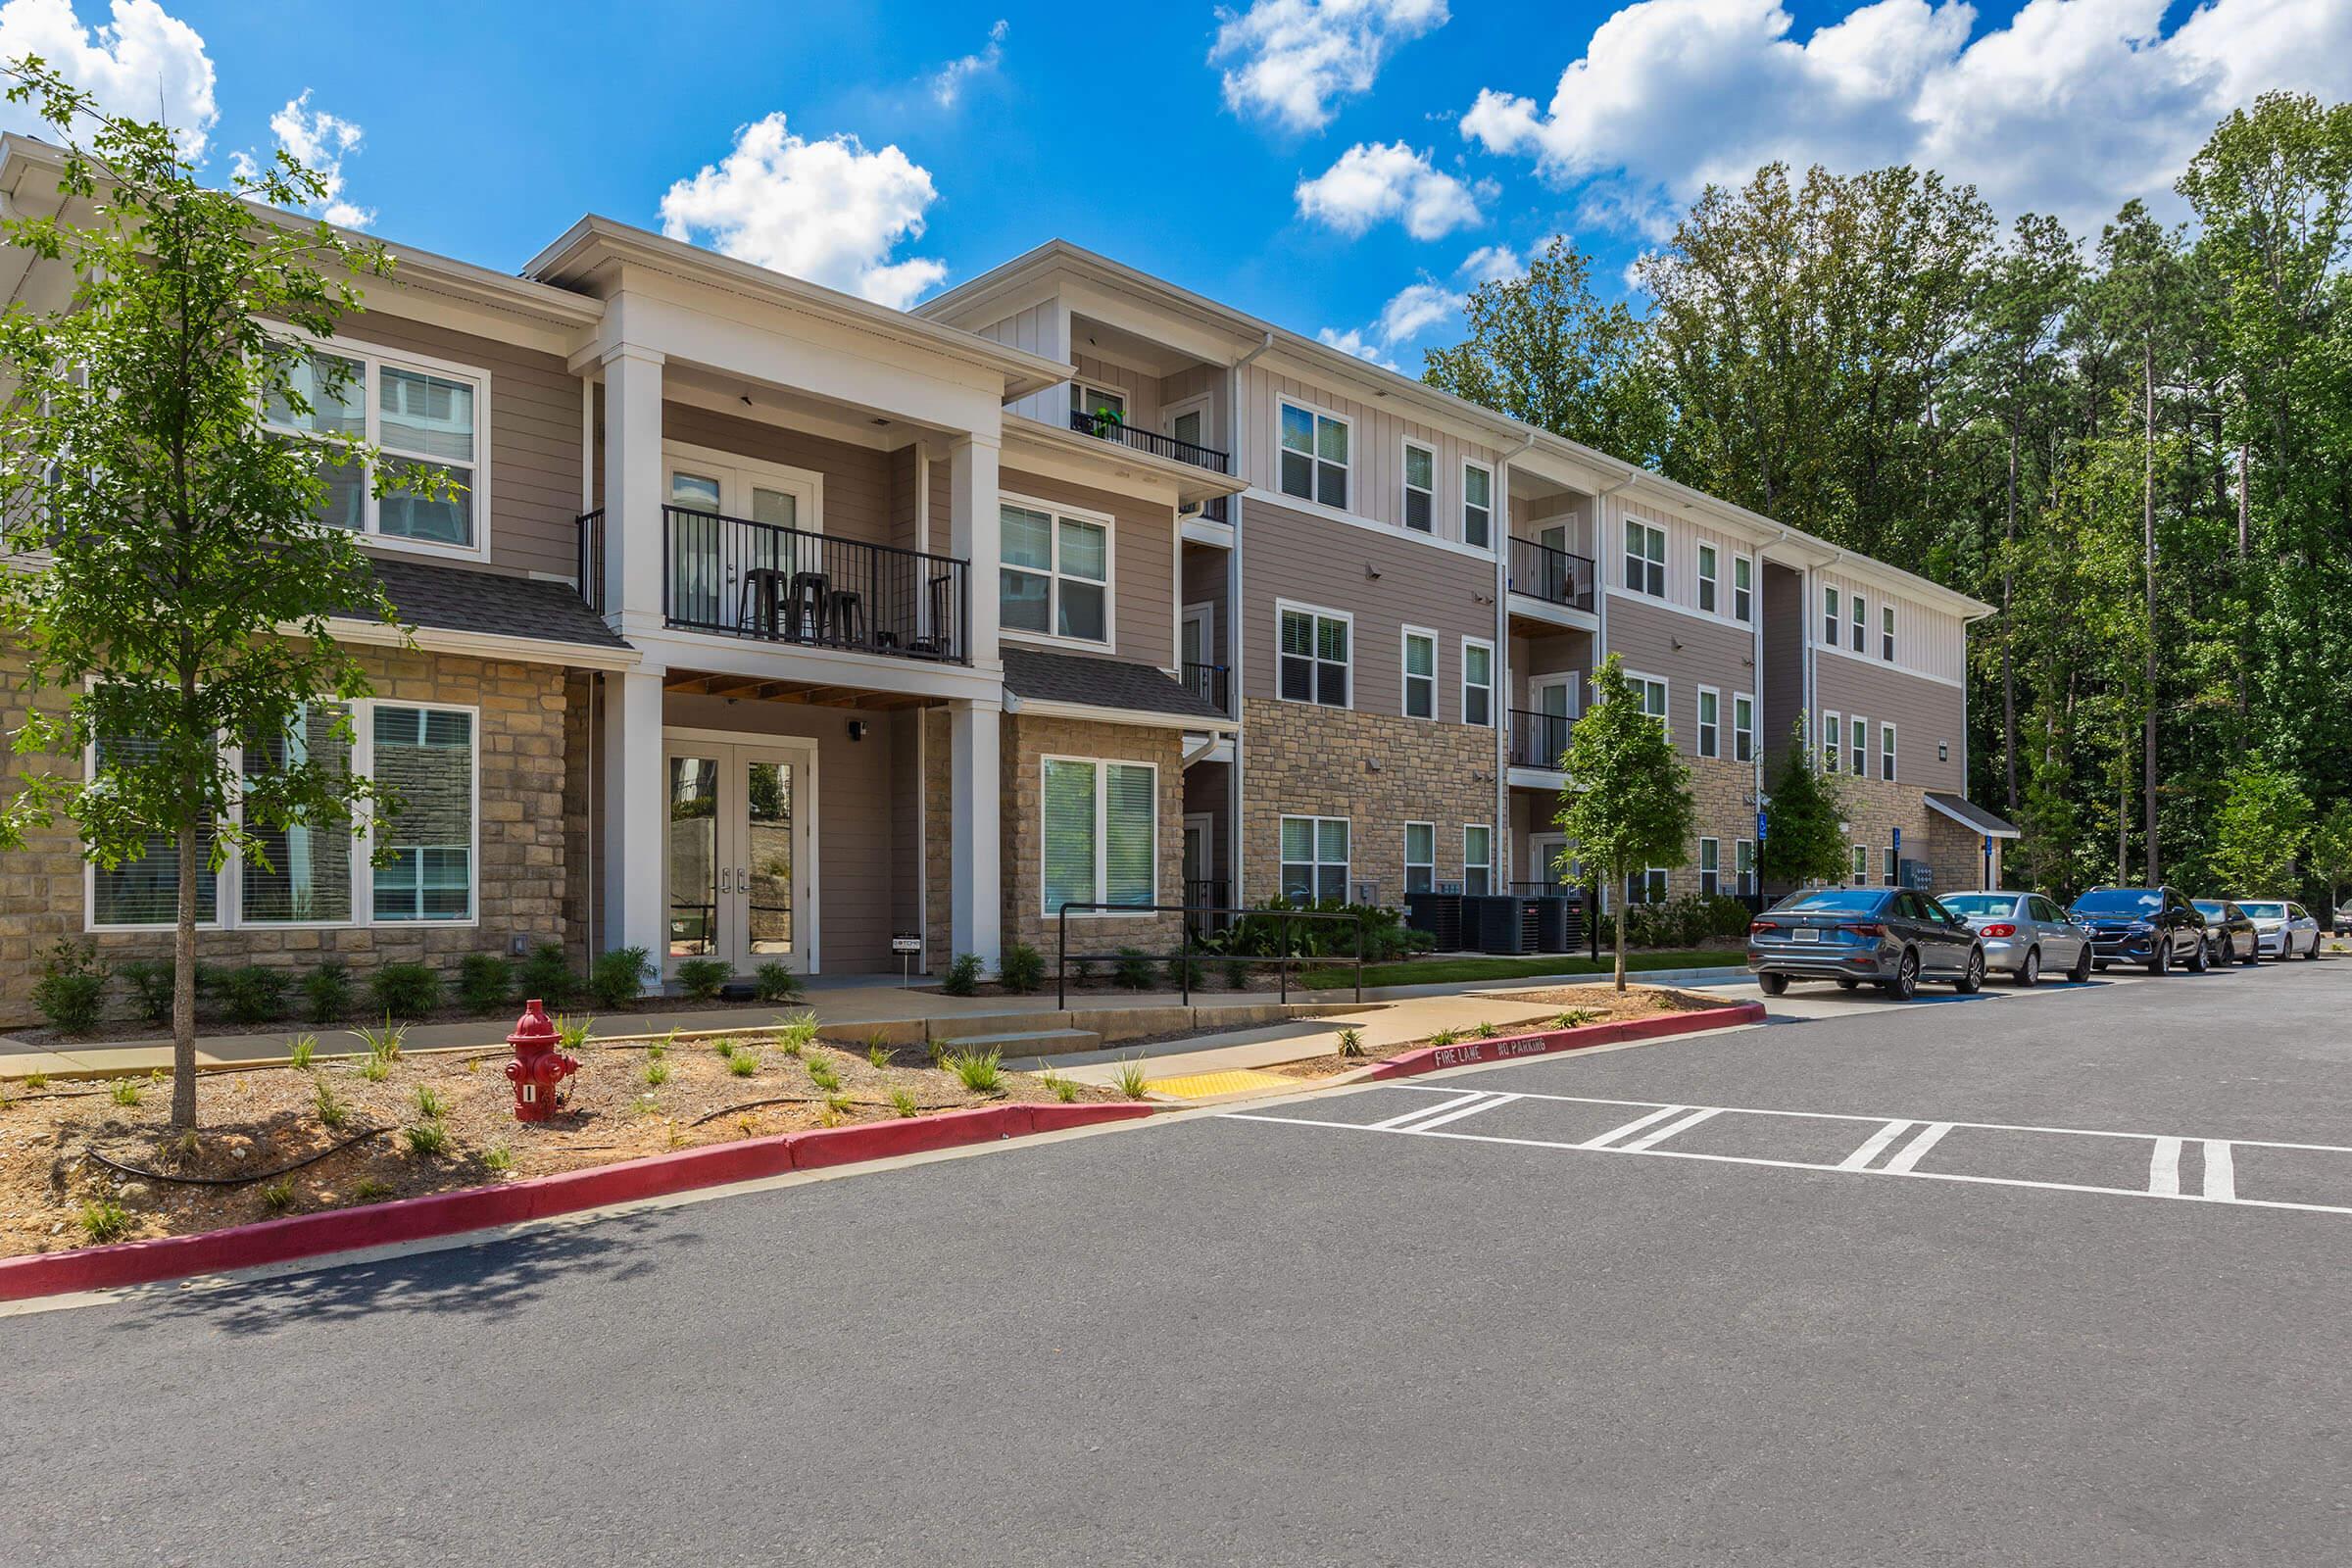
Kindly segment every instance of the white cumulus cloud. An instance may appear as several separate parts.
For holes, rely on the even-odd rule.
[[[2221,116],[2272,86],[2352,97],[2352,4],[2344,0],[2209,0],[2166,33],[2167,0],[2030,0],[2007,22],[1973,36],[1977,13],[1963,0],[1872,0],[1801,38],[1781,0],[1638,0],[1609,16],[1561,74],[1548,103],[1493,87],[1481,92],[1461,122],[1464,134],[1493,153],[1529,156],[1549,178],[1601,183],[1601,204],[1654,237],[1657,199],[1686,202],[1707,182],[1738,183],[1772,159],[1847,171],[1909,161],[1975,184],[2000,212],[2051,211],[2081,231],[2093,229],[2132,195],[2171,209],[2170,184]]]
[[[1350,329],[1343,333],[1327,326],[1318,330],[1318,339],[1326,345],[1393,371],[1401,369],[1393,360],[1387,357],[1362,329]]]
[[[374,220],[374,210],[358,207],[344,197],[343,158],[359,149],[364,134],[360,124],[310,106],[311,91],[307,89],[270,117],[270,124],[279,147],[322,177],[323,197],[310,208],[312,214],[339,226],[363,229]],[[249,153],[236,152],[233,165],[240,175],[250,177],[257,170],[257,162]]]
[[[928,258],[891,259],[894,249],[924,232],[926,212],[938,196],[931,175],[893,144],[871,152],[854,135],[838,134],[813,142],[788,129],[784,113],[778,111],[739,129],[733,148],[724,160],[673,184],[659,204],[665,235],[706,245],[739,258],[903,310],[946,278],[946,265]]]
[[[84,27],[71,0],[9,0],[0,6],[0,61],[37,54],[69,80],[92,94],[103,111],[145,121],[160,117],[177,129],[181,150],[192,159],[202,159],[217,114],[214,66],[199,33],[151,0],[113,0],[110,23]],[[34,105],[0,104],[0,128],[54,138],[56,132],[38,120]]]
[[[929,88],[934,99],[942,109],[955,107],[968,81],[974,77],[995,72],[1002,63],[1004,41],[1008,33],[1008,22],[1000,18],[990,28],[985,45],[980,51],[957,58],[940,69],[929,79]]]
[[[1456,315],[1466,302],[1463,296],[1433,282],[1424,281],[1407,286],[1390,299],[1381,312],[1376,327],[1383,345],[1392,347],[1416,337],[1435,325]]]
[[[1433,168],[1429,153],[1416,151],[1402,141],[1388,144],[1352,145],[1324,174],[1298,182],[1295,194],[1299,214],[1345,234],[1357,236],[1379,221],[1397,219],[1414,239],[1434,240],[1459,227],[1481,223],[1480,193],[1452,174]]]
[[[1445,0],[1256,0],[1245,11],[1219,8],[1219,28],[1209,56],[1211,65],[1221,65],[1225,102],[1234,112],[1266,118],[1293,131],[1318,130],[1331,121],[1338,100],[1369,91],[1392,49],[1443,25],[1449,18]]]
[[[1506,281],[1522,275],[1526,270],[1526,264],[1515,250],[1508,245],[1496,244],[1477,248],[1457,268],[1457,274],[1473,286],[1485,283]]]

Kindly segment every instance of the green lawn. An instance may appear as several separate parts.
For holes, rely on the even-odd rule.
[[[1552,975],[1576,975],[1613,972],[1613,963],[1606,956],[1597,963],[1580,956],[1556,955],[1525,957],[1470,957],[1416,960],[1366,965],[1363,975],[1364,986],[1437,984],[1517,979]],[[1745,956],[1739,950],[1692,950],[1635,953],[1627,957],[1628,972],[1743,965]],[[1325,966],[1303,970],[1298,982],[1308,989],[1337,989],[1353,985],[1353,968]]]

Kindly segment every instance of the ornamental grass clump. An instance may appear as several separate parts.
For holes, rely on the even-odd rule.
[[[1143,1057],[1139,1056],[1121,1062],[1115,1072],[1114,1083],[1119,1092],[1128,1099],[1140,1101],[1148,1097],[1147,1075]]]
[[[841,1083],[839,1072],[830,1061],[818,1056],[811,1056],[806,1060],[806,1071],[812,1084],[821,1091],[831,1092],[838,1089]]]
[[[127,1234],[131,1226],[131,1216],[122,1205],[110,1199],[100,1199],[83,1202],[77,1221],[90,1243],[101,1245],[113,1243]]]
[[[984,1052],[968,1051],[950,1053],[945,1059],[946,1066],[956,1074],[965,1089],[973,1093],[986,1094],[998,1092],[1002,1086],[1001,1052],[993,1048]]]

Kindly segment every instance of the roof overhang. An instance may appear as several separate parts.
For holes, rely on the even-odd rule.
[[[1928,792],[1924,802],[1933,810],[1980,835],[1997,839],[2017,839],[2022,836],[2021,829],[1958,797],[1947,798],[1936,792]],[[1960,801],[1959,807],[1951,804],[1956,798]]]

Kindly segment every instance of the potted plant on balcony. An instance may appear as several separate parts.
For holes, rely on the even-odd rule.
[[[1106,406],[1097,407],[1091,416],[1095,423],[1094,434],[1106,439],[1120,439],[1123,429],[1123,418],[1119,410]]]

